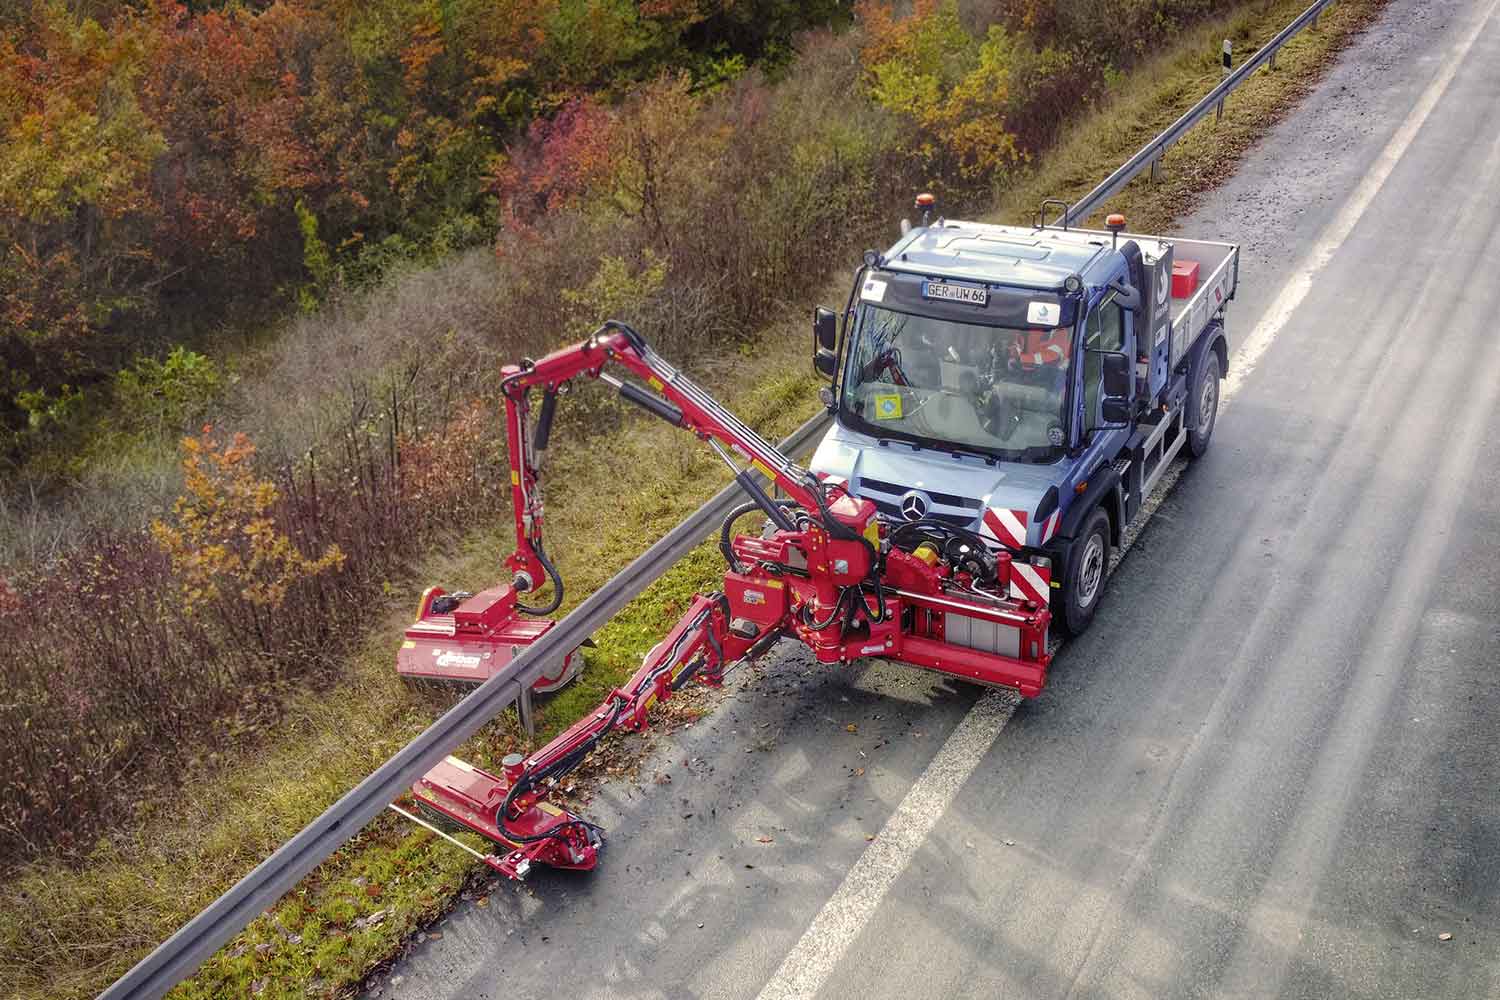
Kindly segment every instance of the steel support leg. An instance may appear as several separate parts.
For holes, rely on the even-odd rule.
[[[529,684],[521,687],[521,691],[517,704],[518,714],[523,728],[528,739],[533,739],[535,735],[535,716],[532,703],[533,692]]]

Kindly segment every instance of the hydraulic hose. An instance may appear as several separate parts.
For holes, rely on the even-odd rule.
[[[833,609],[827,618],[820,622],[813,619],[805,603],[801,609],[804,624],[814,631],[820,631],[834,623],[844,612],[850,588],[842,588],[835,602]]]
[[[565,831],[575,826],[597,830],[597,826],[582,820],[574,820],[557,826],[543,833],[527,835],[512,831],[509,825],[510,809],[516,799],[550,778],[568,773],[577,768],[602,739],[612,731],[631,699],[622,692],[616,692],[608,719],[602,726],[572,751],[534,771],[523,774],[511,787],[496,815],[497,827],[507,838],[516,843],[528,843],[561,837]],[[647,689],[663,671],[670,670],[678,660],[683,646],[712,613],[713,608],[705,608],[681,635],[650,675],[635,686],[637,691]],[[674,690],[686,682],[682,675],[690,676],[702,666],[701,658],[682,670]],[[722,663],[722,648],[711,630],[707,633],[708,643]],[[726,617],[729,613],[728,599],[719,593],[715,604]]]
[[[739,573],[746,572],[748,568],[738,562],[734,555],[731,542],[732,526],[740,518],[751,513],[764,511],[758,502],[750,501],[733,508],[721,523],[719,547],[731,571]],[[779,508],[784,510],[798,508],[796,502],[787,498],[783,498],[772,502]]]
[[[860,533],[849,527],[835,517],[828,506],[822,483],[812,476],[808,476],[806,482],[819,508],[820,521],[831,537],[858,542],[865,548],[868,556],[868,578],[879,578],[879,552],[871,542]]]
[[[561,606],[564,595],[563,581],[560,574],[546,555],[542,544],[539,539],[532,547],[535,554],[552,582],[554,592],[551,601],[544,606],[534,607],[517,602],[516,609],[526,614],[536,616],[545,616],[555,611]]]
[[[593,749],[604,735],[612,730],[624,706],[624,698],[616,699],[609,721],[591,738],[572,752],[533,773],[526,773],[512,785],[496,816],[497,826],[506,838],[516,843],[527,843],[560,838],[565,831],[575,826],[592,829],[598,828],[582,820],[572,820],[539,834],[523,834],[513,831],[509,825],[510,810],[515,799],[554,775],[566,774],[576,768]]]

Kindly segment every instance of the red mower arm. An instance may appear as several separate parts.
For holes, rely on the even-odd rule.
[[[597,708],[529,757],[514,753],[502,761],[502,775],[494,775],[451,757],[418,781],[413,790],[422,806],[512,849],[508,853],[481,855],[486,864],[511,878],[525,878],[535,862],[561,868],[592,869],[601,843],[597,828],[545,801],[554,782],[578,766],[606,735],[617,729],[644,730],[649,709],[658,701],[664,701],[694,677],[711,684],[719,682],[724,665],[746,654],[756,642],[731,630],[728,601],[720,594],[698,596],[670,634],[649,652],[629,682],[606,697]]]
[[[709,443],[735,474],[736,480],[780,529],[793,530],[793,523],[760,487],[751,468],[767,476],[804,510],[818,510],[821,498],[817,481],[655,352],[636,331],[621,322],[608,321],[583,343],[502,370],[517,549],[508,559],[517,593],[539,588],[546,576],[555,586],[552,601],[545,607],[518,606],[529,614],[549,614],[562,603],[561,579],[547,557],[542,542],[543,506],[540,472],[550,435],[557,399],[579,375],[601,380],[613,386],[625,400]],[[615,364],[644,381],[646,386],[616,378],[604,369]],[[531,388],[543,389],[533,429]]]

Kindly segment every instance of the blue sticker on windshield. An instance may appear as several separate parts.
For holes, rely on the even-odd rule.
[[[988,287],[967,285],[938,281],[922,281],[921,291],[924,298],[956,302],[986,307],[988,299]]]

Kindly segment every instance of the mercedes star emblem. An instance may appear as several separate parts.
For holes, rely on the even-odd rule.
[[[930,507],[930,499],[920,491],[912,490],[901,497],[900,504],[900,510],[904,518],[908,521],[916,521],[926,517]]]

